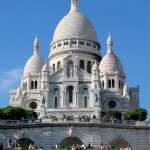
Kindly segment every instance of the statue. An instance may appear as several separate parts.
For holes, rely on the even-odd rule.
[[[44,94],[43,93],[41,99],[42,105],[45,105],[45,99],[46,99]]]
[[[95,103],[98,103],[98,95],[99,94],[95,93]]]
[[[69,64],[68,70],[69,69],[68,71],[69,75],[69,77],[72,77],[73,75],[73,68],[72,64]]]

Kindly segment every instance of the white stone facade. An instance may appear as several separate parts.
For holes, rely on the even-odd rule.
[[[73,117],[75,118],[84,116],[92,118],[94,115],[99,118],[103,117],[103,113],[111,109],[115,109],[121,111],[122,113],[139,108],[139,87],[132,88],[128,89],[126,82],[126,76],[124,72],[123,67],[118,57],[114,54],[112,37],[109,35],[107,42],[107,53],[102,59],[101,52],[101,47],[98,41],[95,29],[87,18],[80,12],[78,0],[73,0],[71,6],[71,10],[59,23],[54,33],[53,39],[50,45],[50,53],[48,57],[49,65],[45,64],[43,59],[41,57],[39,51],[40,44],[37,36],[34,42],[34,52],[25,65],[23,74],[21,80],[21,84],[17,90],[10,90],[10,105],[17,106],[27,109],[33,109],[39,113],[43,107],[41,100],[43,94],[45,99],[44,107],[45,107],[44,117],[55,117],[59,118],[63,116]]]

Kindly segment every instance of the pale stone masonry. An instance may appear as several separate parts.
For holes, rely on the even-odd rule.
[[[40,117],[57,118],[64,116],[76,118],[77,117],[85,117],[92,118],[94,115],[98,118],[102,118],[105,112],[111,109],[115,109],[122,112],[122,113],[139,108],[139,87],[136,87],[128,89],[126,81],[126,76],[121,62],[115,54],[115,50],[113,48],[113,41],[110,34],[107,40],[107,54],[102,59],[101,52],[101,46],[97,38],[96,32],[90,21],[81,13],[78,0],[72,0],[70,11],[59,23],[55,30],[52,41],[50,44],[50,53],[48,57],[49,65],[45,63],[40,54],[40,42],[37,36],[34,42],[34,49],[33,54],[25,64],[24,71],[21,80],[21,84],[17,90],[10,90],[10,106],[18,106],[27,109],[33,109],[39,114],[41,113]],[[43,94],[45,98],[45,103],[42,107],[41,101],[41,97]]]
[[[56,143],[64,145],[63,144],[66,142],[67,138],[76,137],[76,139],[80,139],[87,147],[90,142],[93,147],[98,148],[99,148],[101,143],[110,144],[114,144],[118,142],[122,142],[122,145],[126,142],[131,145],[132,149],[133,150],[150,150],[150,123],[148,124],[137,125],[135,124],[131,125],[127,124],[109,123],[94,123],[98,119],[94,119],[90,121],[92,122],[66,122],[62,123],[62,122],[40,123],[32,123],[10,124],[3,124],[5,125],[0,124],[0,142],[4,143],[5,148],[6,146],[6,141],[11,138],[13,143],[14,139],[18,140],[17,141],[24,139],[30,139],[36,146],[40,145],[43,147],[47,148],[51,147],[55,147]]]
[[[5,138],[16,138],[17,140],[26,138],[31,140],[37,144],[39,143],[45,147],[53,147],[56,143],[60,143],[68,137],[73,137],[83,143],[88,144],[89,141],[95,147],[99,147],[100,142],[114,145],[119,141],[126,145],[130,144],[134,150],[146,150],[150,147],[149,143],[150,135],[149,127],[144,127],[129,125],[116,125],[102,124],[100,120],[104,118],[104,113],[110,110],[119,110],[122,114],[122,121],[125,112],[134,110],[139,107],[139,86],[128,88],[126,81],[126,75],[119,57],[116,56],[113,47],[113,40],[110,33],[107,40],[107,50],[106,55],[102,58],[101,51],[101,45],[98,40],[96,31],[90,21],[81,12],[79,6],[79,0],[71,0],[71,8],[67,15],[59,22],[54,32],[53,38],[50,44],[50,52],[48,58],[48,65],[40,55],[40,42],[37,35],[34,41],[34,46],[33,55],[28,60],[25,65],[21,80],[21,84],[17,90],[10,90],[10,106],[18,106],[27,109],[34,109],[42,120],[44,124],[27,126],[24,127],[16,125],[14,132],[9,125],[6,130],[0,129],[1,135],[6,133]],[[97,118],[96,123],[89,123],[93,117]],[[75,124],[68,124],[67,121],[74,120],[75,117]],[[50,124],[53,119],[60,124]],[[63,125],[59,122],[61,120],[66,120]],[[44,122],[46,118],[47,118],[48,122]],[[76,122],[77,117],[79,120]]]

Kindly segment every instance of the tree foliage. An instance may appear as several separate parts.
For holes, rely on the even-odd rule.
[[[5,120],[17,120],[30,118],[32,117],[37,118],[37,116],[36,112],[35,112],[32,110],[26,110],[19,107],[10,106],[6,106],[8,107],[0,108],[0,119]]]
[[[121,119],[122,113],[116,110],[113,110],[105,113],[105,117],[109,119],[113,118],[114,119]]]
[[[137,109],[133,111],[126,112],[124,116],[125,116],[125,119],[129,120],[133,120],[138,121],[136,120],[144,121],[147,117],[147,111],[144,109],[140,108],[138,109]]]

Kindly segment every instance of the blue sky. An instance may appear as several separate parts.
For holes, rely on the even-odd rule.
[[[120,59],[124,67],[128,87],[134,87],[138,85],[140,86],[140,106],[147,109],[149,112],[148,118],[150,119],[150,48],[150,5],[149,0],[80,0],[80,9],[89,19],[92,23],[97,33],[102,48],[101,53],[103,57],[106,53],[106,42],[109,32],[111,33],[114,43],[114,52]],[[40,52],[42,57],[47,61],[50,50],[48,49],[52,39],[54,31],[59,21],[67,14],[70,9],[70,0],[12,0],[14,1],[6,0],[0,0],[0,74],[0,108],[9,105],[9,89],[16,89],[19,85],[22,71],[26,62],[33,52],[33,42],[37,33],[40,40]]]

